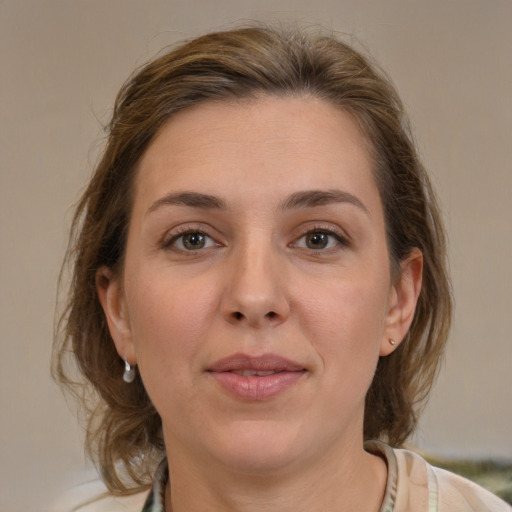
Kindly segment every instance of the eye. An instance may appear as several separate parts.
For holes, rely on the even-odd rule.
[[[203,232],[197,231],[188,231],[190,232],[183,233],[172,238],[166,245],[173,248],[184,251],[195,251],[215,246],[217,245],[212,238]]]
[[[300,248],[314,250],[321,250],[330,249],[340,245],[348,245],[345,239],[333,231],[325,230],[313,230],[303,235],[295,242],[294,246]]]

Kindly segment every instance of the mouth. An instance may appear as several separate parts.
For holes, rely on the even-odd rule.
[[[281,373],[278,371],[266,371],[246,370],[235,370],[231,372],[244,377],[257,376],[261,377],[262,376],[272,375],[277,373]]]
[[[250,401],[260,401],[269,399],[283,393],[298,382],[307,372],[306,368],[299,364],[282,357],[273,354],[269,354],[258,357],[253,357],[243,354],[236,354],[215,362],[207,371],[225,392],[238,399]]]

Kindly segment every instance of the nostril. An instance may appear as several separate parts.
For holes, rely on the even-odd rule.
[[[232,313],[233,318],[236,320],[241,320],[246,317],[245,316],[244,314],[238,311],[236,311]],[[269,319],[273,319],[277,317],[279,315],[273,311],[271,311],[266,314],[265,313],[265,317]]]

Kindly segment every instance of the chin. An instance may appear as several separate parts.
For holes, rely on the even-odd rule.
[[[300,459],[304,458],[308,445],[311,446],[296,429],[290,428],[281,424],[270,425],[263,421],[245,421],[237,424],[235,428],[230,428],[222,440],[215,444],[215,454],[224,466],[239,474],[255,475],[260,474],[267,476],[282,472],[298,463]]]

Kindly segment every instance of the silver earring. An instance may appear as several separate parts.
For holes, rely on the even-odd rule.
[[[396,343],[393,339],[389,339],[389,343],[393,346],[397,345],[396,344]]]
[[[123,375],[123,380],[127,383],[132,383],[135,378],[135,366],[131,366],[128,362],[129,361],[125,360],[125,369]]]

